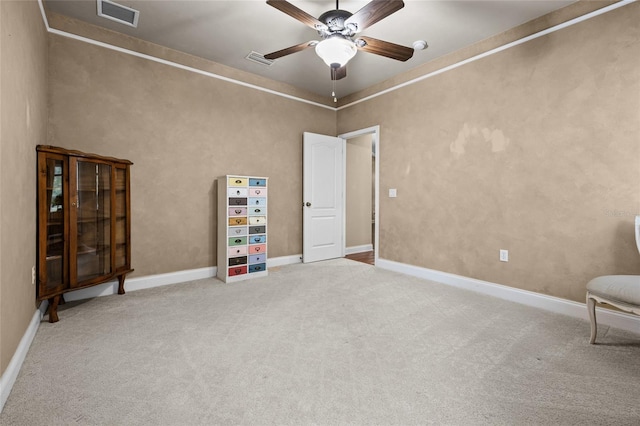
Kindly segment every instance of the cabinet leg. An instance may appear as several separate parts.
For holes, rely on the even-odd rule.
[[[125,276],[126,275],[120,275],[118,278],[119,283],[118,294],[125,294],[124,286]]]
[[[52,323],[58,322],[59,320],[57,312],[58,305],[61,297],[60,295],[54,297],[49,299],[49,322]]]

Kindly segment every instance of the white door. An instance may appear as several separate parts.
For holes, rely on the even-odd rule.
[[[344,256],[344,242],[343,238],[344,224],[343,192],[344,184],[344,158],[345,140],[340,138],[305,132],[303,140],[303,262],[306,263],[342,257]]]

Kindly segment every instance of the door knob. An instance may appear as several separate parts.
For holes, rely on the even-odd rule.
[[[311,203],[310,202],[306,202],[306,206],[309,207],[311,206]]]

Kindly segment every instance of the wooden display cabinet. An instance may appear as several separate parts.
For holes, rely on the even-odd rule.
[[[125,160],[91,154],[50,146],[38,145],[37,150],[38,160],[38,196],[37,200],[38,220],[38,267],[37,301],[49,300],[49,322],[58,322],[57,308],[59,303],[64,303],[63,293],[104,283],[117,278],[119,282],[118,294],[124,294],[124,282],[126,274],[133,271],[131,267],[130,221],[130,187],[129,172],[132,162]]]

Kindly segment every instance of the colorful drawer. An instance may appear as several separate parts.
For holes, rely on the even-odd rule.
[[[229,216],[246,216],[247,214],[247,208],[238,206],[239,207],[230,207],[228,211]]]
[[[252,225],[265,225],[266,223],[266,216],[249,216],[249,224]]]
[[[262,187],[257,187],[253,188],[249,188],[249,196],[254,197],[265,197],[267,196],[267,192],[266,188]]]
[[[249,229],[245,226],[232,226],[228,227],[228,235],[229,237],[234,236],[243,236],[247,235],[247,230]],[[262,232],[253,232],[256,233],[264,233],[264,231]],[[252,227],[255,228],[257,227]]]
[[[228,283],[267,275],[267,237],[268,229],[267,208],[268,178],[232,175],[218,177],[218,228],[217,273],[218,278]]]
[[[247,197],[249,193],[248,188],[234,187],[232,188],[228,188],[228,197]]]
[[[266,261],[266,254],[257,254],[253,255],[250,255],[249,258],[249,262],[250,264],[263,263]]]
[[[246,255],[248,251],[248,247],[246,245],[244,246],[237,246],[229,247],[228,250],[228,256],[231,257],[237,256]]]
[[[249,229],[249,234],[262,234],[266,233],[266,226],[262,225],[264,226],[250,226]]]
[[[260,216],[266,214],[266,208],[264,207],[252,207],[248,209],[248,211],[249,215],[256,216]]]
[[[230,277],[236,277],[244,275],[248,274],[247,273],[247,267],[246,265],[244,266],[239,266],[228,268],[227,273],[228,271],[227,277],[227,281],[224,282],[229,282],[228,279]]]
[[[246,225],[247,223],[247,217],[233,216],[235,217],[232,217],[228,218],[228,224],[229,226],[233,226]]]

